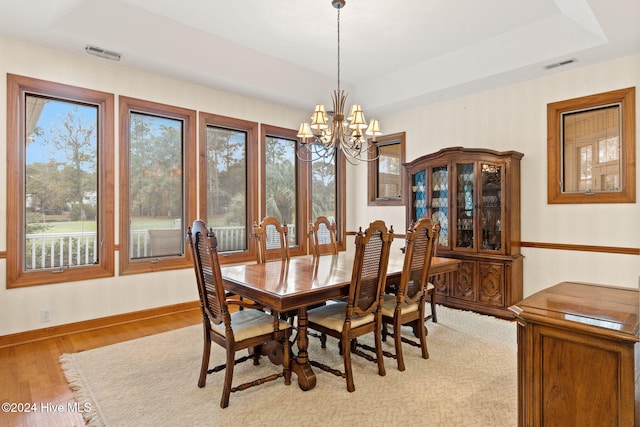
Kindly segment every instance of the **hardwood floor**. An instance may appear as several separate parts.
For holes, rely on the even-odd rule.
[[[80,332],[30,343],[17,345],[0,349],[0,402],[21,405],[26,404],[35,410],[31,412],[5,412],[4,405],[0,418],[0,426],[20,427],[25,426],[83,426],[84,422],[81,413],[68,410],[68,404],[74,404],[73,394],[60,367],[58,359],[61,354],[78,352],[176,329],[200,323],[202,319],[199,308],[183,312],[146,319],[84,332]]]

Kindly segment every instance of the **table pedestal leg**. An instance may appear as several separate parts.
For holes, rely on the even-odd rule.
[[[315,387],[316,383],[316,377],[309,362],[307,349],[309,343],[307,333],[307,311],[306,307],[301,307],[298,312],[298,325],[297,342],[298,352],[297,357],[293,358],[292,363],[292,370],[297,375],[299,387],[304,391],[308,391]]]

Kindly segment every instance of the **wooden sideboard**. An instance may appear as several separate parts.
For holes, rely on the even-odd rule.
[[[640,292],[636,289],[568,282],[563,282],[532,295],[509,308],[518,316],[518,380],[519,426],[640,426],[640,353],[639,330]]]

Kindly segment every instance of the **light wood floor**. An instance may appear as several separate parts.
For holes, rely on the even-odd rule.
[[[0,349],[0,402],[35,405],[38,411],[29,413],[7,413],[3,410],[0,416],[0,426],[83,426],[84,422],[79,412],[67,412],[67,403],[74,403],[73,394],[61,370],[58,360],[62,353],[73,353],[138,338],[200,323],[202,318],[199,309],[192,310],[95,330],[62,336]],[[63,405],[64,412],[53,412],[54,405]]]

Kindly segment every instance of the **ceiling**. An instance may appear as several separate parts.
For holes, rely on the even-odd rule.
[[[384,114],[640,52],[640,0],[348,0],[341,14],[341,87],[349,92],[348,105],[355,100],[363,106],[368,116]],[[330,92],[337,87],[337,11],[328,0],[107,0],[0,0],[0,35],[59,50],[85,55],[85,45],[92,45],[122,54],[120,65],[273,102],[302,110],[311,110],[317,102],[330,103]],[[549,69],[544,66],[574,59],[574,63]],[[113,64],[109,60],[91,57],[95,61]]]

